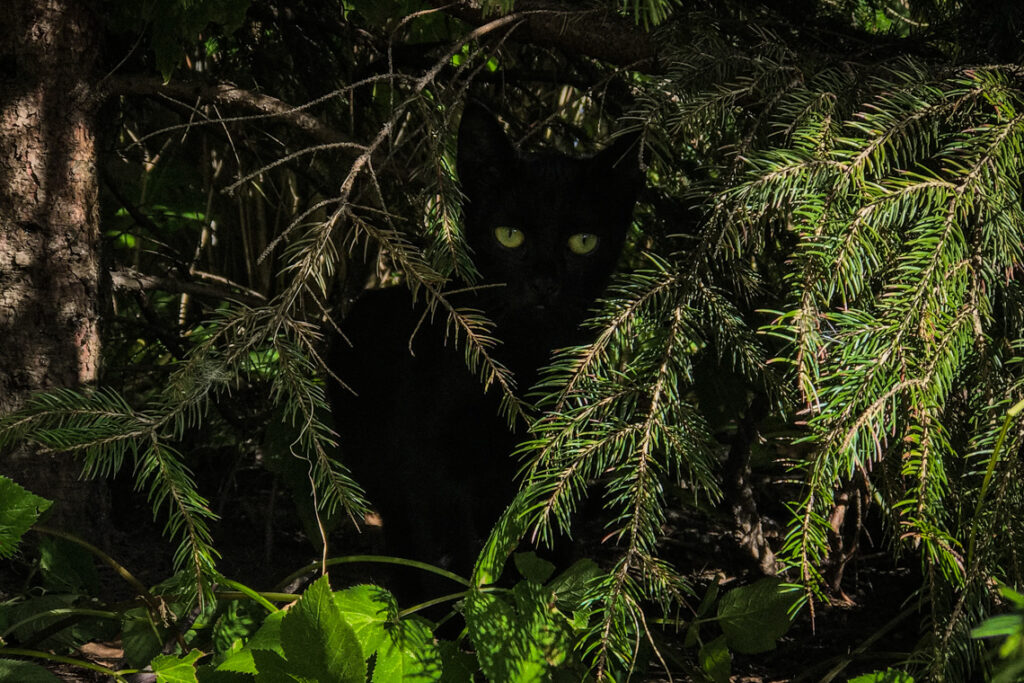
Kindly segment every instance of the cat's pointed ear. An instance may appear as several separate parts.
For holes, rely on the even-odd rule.
[[[499,123],[492,114],[479,103],[470,101],[465,107],[459,127],[457,155],[457,171],[465,193],[469,196],[476,194],[476,189],[497,186],[516,157],[510,141]]]

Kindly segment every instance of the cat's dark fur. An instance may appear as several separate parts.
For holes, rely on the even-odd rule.
[[[356,395],[334,386],[333,398],[344,458],[382,516],[388,553],[430,562],[467,576],[485,535],[514,495],[517,464],[510,455],[517,441],[498,412],[498,396],[493,388],[485,397],[480,381],[467,371],[462,350],[445,341],[443,320],[425,324],[412,336],[422,314],[403,287],[364,294],[342,325],[351,344],[339,344],[332,355],[335,372],[351,386]],[[459,130],[458,171],[464,195],[464,231],[483,284],[504,284],[454,296],[456,304],[480,309],[497,324],[496,336],[503,341],[493,354],[514,372],[520,388],[528,388],[553,349],[585,341],[578,326],[607,283],[622,248],[640,180],[637,159],[627,144],[619,143],[586,160],[557,154],[518,155],[496,120],[478,104],[467,105]],[[568,240],[579,233],[597,236],[597,248],[581,256],[569,249]],[[508,226],[523,232],[523,243],[513,249],[498,242],[494,230]],[[399,593],[400,600],[426,597]]]

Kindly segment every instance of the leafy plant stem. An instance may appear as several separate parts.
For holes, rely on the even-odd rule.
[[[2,647],[0,651],[0,657],[8,656],[13,657],[30,657],[58,663],[67,664],[98,672],[105,675],[114,677],[117,681],[127,681],[125,676],[136,673],[139,669],[124,669],[115,671],[94,663],[85,660],[53,654],[41,651],[25,649]]]
[[[326,561],[326,566],[361,562],[372,563],[392,564],[421,569],[447,578],[468,588],[473,585],[470,581],[458,575],[430,564],[414,560],[389,556],[369,555],[353,555],[337,558],[332,558]],[[278,588],[288,585],[295,580],[320,568],[324,564],[318,560],[294,572],[278,583]]]
[[[118,619],[121,615],[111,611],[72,607],[70,608],[58,608],[34,614],[13,624],[0,633],[0,640],[7,636],[21,627],[29,623],[37,621],[42,617],[50,616],[71,615],[87,617],[95,617],[109,619]]]
[[[238,582],[228,579],[222,577],[218,582],[224,585],[232,588],[263,606],[271,613],[278,611],[278,608],[271,603],[269,599],[275,599],[283,601],[292,601],[298,599],[299,596],[285,593],[272,594],[274,593],[262,594]],[[221,594],[214,593],[220,597]]]
[[[401,618],[436,605],[460,599],[467,595],[469,591],[461,591],[456,593],[452,593],[428,600],[400,611],[397,616]]]
[[[149,607],[155,609],[159,607],[160,602],[129,570],[98,548],[84,540],[70,533],[40,525],[34,525],[33,530],[39,533],[65,539],[80,546],[94,555],[110,567],[136,591],[146,602]]]
[[[435,598],[418,604],[400,611],[397,617],[402,618],[416,612],[442,603],[460,599],[467,596],[470,591],[460,591]],[[506,589],[494,586],[483,587],[478,589],[481,593],[488,593],[504,591]]]
[[[231,591],[215,591],[214,595],[217,599],[228,601],[246,598],[254,600],[272,612],[280,611],[271,603],[276,602],[291,602],[299,598],[299,594],[276,592],[258,592],[251,589]]]

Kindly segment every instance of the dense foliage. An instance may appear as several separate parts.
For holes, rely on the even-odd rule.
[[[890,669],[890,680],[965,680],[997,672],[1009,681],[1021,670],[1022,431],[1020,427],[1022,324],[1024,73],[1020,67],[1024,8],[936,0],[730,1],[607,0],[592,10],[536,1],[438,5],[414,0],[244,3],[154,3],[149,16],[120,4],[105,30],[137,47],[109,54],[103,217],[116,288],[106,341],[104,386],[41,395],[0,423],[0,445],[27,439],[74,454],[88,476],[130,475],[175,545],[174,621],[229,587],[214,538],[218,517],[235,495],[194,473],[231,477],[248,468],[272,474],[298,502],[293,522],[322,560],[349,552],[340,539],[345,517],[361,525],[367,505],[337,454],[324,393],[323,339],[365,284],[407,286],[448,323],[484,390],[502,392],[509,419],[531,426],[521,449],[523,489],[493,533],[469,587],[490,585],[521,542],[556,544],[592,499],[602,507],[599,549],[560,578],[535,557],[516,555],[522,581],[510,592],[460,591],[471,649],[429,639],[430,623],[400,611],[389,594],[363,586],[332,594],[321,580],[285,615],[263,597],[271,617],[238,619],[205,650],[243,676],[281,671],[300,659],[344,680],[363,680],[371,659],[382,681],[388,657],[423,674],[479,669],[494,680],[533,680],[556,674],[624,679],[647,668],[727,681],[732,653],[757,653],[774,647],[793,619],[815,621],[829,606],[871,597],[850,571],[871,547],[877,564],[912,577],[900,619],[915,636],[896,660],[850,670]],[[613,131],[635,131],[644,140],[647,181],[621,273],[591,321],[595,342],[558,353],[537,388],[522,387],[490,354],[497,344],[489,321],[448,301],[448,276],[473,272],[461,235],[451,147],[462,104],[471,96],[493,104],[523,147],[591,151]],[[684,519],[735,534],[754,567],[715,566],[750,585],[724,592],[671,549]],[[297,643],[316,629],[335,634],[337,651],[362,652],[361,666],[305,655]],[[33,622],[9,612],[0,621],[2,639]],[[313,606],[344,626],[303,622]],[[878,632],[858,635],[862,656]],[[391,642],[411,659],[377,649]],[[31,520],[11,531],[11,548]]]

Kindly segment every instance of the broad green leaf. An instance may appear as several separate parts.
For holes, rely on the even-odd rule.
[[[0,658],[0,681],[8,681],[20,683],[59,683],[60,679],[56,676],[41,666],[32,662],[7,659]]]
[[[574,610],[572,613],[572,618],[570,622],[574,631],[581,631],[587,627],[590,622],[590,619],[592,612],[588,610]]]
[[[552,580],[548,585],[549,590],[553,593],[559,607],[564,611],[573,611],[578,609],[585,596],[587,583],[602,573],[599,567],[593,560],[585,558],[576,561],[567,569]],[[586,614],[589,616],[589,609]]]
[[[38,519],[40,515],[49,508],[52,502],[29,492],[9,478],[0,476],[0,558],[9,558],[13,556],[21,538]]]
[[[750,585],[732,589],[721,598],[717,611],[719,623],[728,640],[730,650],[747,654],[753,654],[774,649],[778,638],[785,634],[790,625],[789,610],[795,600],[795,594],[782,587],[782,580],[769,576]]]
[[[73,608],[78,596],[71,594],[49,594],[14,602],[10,602],[0,605],[0,626],[5,630],[15,624],[20,624],[14,633],[18,640],[24,642],[35,639],[38,633],[68,618],[68,610]],[[41,648],[55,648],[72,647],[81,642],[75,638],[76,628],[86,634],[94,634],[96,630],[96,620],[88,619],[88,625],[81,623],[71,623],[36,644]]]
[[[259,683],[326,683],[335,679],[325,678],[321,680],[316,678],[300,675],[294,672],[294,667],[277,652],[269,650],[256,650],[251,653],[258,672],[254,679]]]
[[[132,666],[141,668],[150,662],[162,650],[164,638],[164,630],[154,625],[147,610],[143,608],[135,608],[125,612],[122,617],[121,629],[122,643],[126,661]]]
[[[93,555],[79,545],[60,538],[45,537],[40,540],[40,571],[44,586],[51,591],[96,595],[100,586]]]
[[[322,577],[310,586],[286,614],[281,624],[281,642],[290,671],[320,681],[330,681],[364,683],[366,675],[366,665],[359,643],[351,626],[344,620],[331,592],[327,577]]]
[[[248,642],[247,647],[254,650],[271,650],[283,655],[283,649],[281,643],[281,632],[282,622],[287,612],[283,610],[267,615],[260,627]]]
[[[441,673],[441,658],[433,639],[430,624],[414,616],[398,621],[396,601],[388,591],[373,585],[360,585],[335,593],[335,600],[344,619],[352,628],[361,646],[364,660],[376,654],[372,680],[376,683],[407,680],[439,680]]]
[[[213,626],[212,639],[214,653],[218,655],[234,654],[234,651],[240,649],[239,644],[256,631],[260,625],[259,618],[267,615],[266,611],[251,601],[234,600],[224,605]]]
[[[569,642],[570,620],[552,605],[553,595],[549,587],[540,586],[523,580],[513,587],[516,619],[524,640],[524,646],[521,651],[525,653],[524,662],[535,662],[543,670],[555,670],[565,662],[571,650]],[[531,663],[526,670],[534,668]]]
[[[397,606],[393,597],[388,591],[377,586],[366,584],[352,587],[335,593],[334,598],[343,618],[351,627],[361,647],[364,659],[367,659],[379,648],[386,638],[385,626],[389,624],[397,624]]]
[[[196,668],[198,683],[252,683],[255,679],[253,675],[239,672],[219,670],[209,665],[203,665]]]
[[[728,683],[731,675],[731,654],[727,646],[727,637],[723,634],[701,647],[698,653],[698,659],[703,670],[715,683]]]
[[[529,551],[530,552],[517,553],[513,556],[514,562],[517,569],[522,576],[529,581],[541,584],[548,580],[554,571],[555,567],[552,563],[537,556],[535,552]]]
[[[196,671],[196,663],[204,654],[197,649],[193,649],[188,653],[180,657],[169,655],[159,655],[154,658],[151,663],[152,668],[157,677],[157,683],[198,683]]]
[[[700,633],[699,622],[695,621],[688,626],[684,636],[683,645],[686,648],[690,648],[696,645],[700,638]]]
[[[696,614],[697,617],[703,617],[709,613],[713,605],[715,600],[719,596],[720,587],[718,583],[711,583],[708,587],[707,591],[698,608]]]
[[[523,580],[513,588],[515,607],[491,593],[473,592],[466,598],[465,615],[470,634],[482,670],[490,681],[542,681],[556,667],[565,662],[567,655],[567,620],[550,607],[551,591]]]
[[[441,680],[442,662],[440,655],[433,641],[433,636],[428,623],[421,619],[413,618],[404,619],[398,628],[388,630],[388,636],[378,649],[372,679],[373,683],[399,683],[403,681],[432,681]]]
[[[465,600],[465,616],[470,635],[482,670],[489,681],[513,680],[511,674],[513,667],[511,660],[513,655],[510,640],[516,637],[513,610],[509,605],[492,594],[473,592]]]
[[[279,655],[283,656],[283,649],[281,643],[281,625],[286,612],[278,611],[267,616],[262,625],[242,649],[228,657],[217,667],[217,671],[226,671],[255,674],[257,670],[254,660],[254,651],[272,651]]]
[[[462,651],[454,642],[442,640],[438,642],[437,646],[442,662],[442,675],[440,679],[443,683],[470,683],[475,680],[474,675],[478,669],[475,658],[469,653]]]

